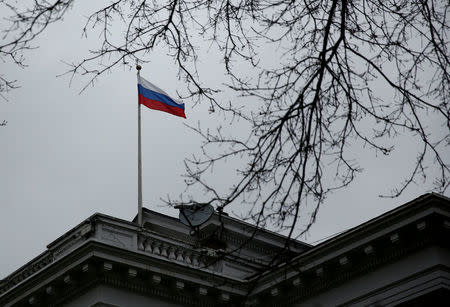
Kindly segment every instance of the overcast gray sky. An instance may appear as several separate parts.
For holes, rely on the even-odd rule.
[[[61,60],[74,61],[82,58],[95,36],[86,41],[81,39],[81,21],[89,8],[75,6],[64,21],[50,27],[35,43],[41,47],[26,54],[29,67],[22,69],[9,63],[1,63],[1,73],[20,82],[21,88],[6,94],[7,102],[0,97],[0,121],[8,121],[7,127],[0,127],[0,241],[3,245],[0,260],[0,279],[4,277],[43,251],[46,245],[95,212],[99,212],[128,220],[132,219],[137,212],[137,99],[135,70],[117,68],[110,74],[103,76],[95,86],[79,94],[83,81],[76,79],[70,88],[68,77],[55,77],[67,68]],[[408,138],[399,138],[396,142],[396,150],[390,157],[358,156],[360,164],[365,170],[351,187],[331,195],[322,208],[317,222],[304,240],[311,242],[352,227],[394,208],[428,191],[432,185],[413,185],[398,199],[380,199],[377,195],[389,192],[394,185],[399,183],[414,162],[413,153],[418,145]],[[166,207],[160,199],[168,194],[175,196],[183,192],[183,159],[199,149],[201,139],[183,125],[184,121],[195,125],[198,121],[207,127],[222,120],[218,113],[209,114],[207,105],[193,108],[191,101],[185,101],[187,120],[144,108],[142,113],[143,191],[144,204],[147,208],[175,216],[177,211]],[[176,78],[177,69],[163,51],[143,67],[141,75],[173,95],[184,84]],[[220,54],[209,54],[201,63],[209,69],[207,79],[220,82],[222,75],[213,69],[220,59]],[[229,178],[217,174],[217,180],[227,183]],[[441,127],[433,127],[437,134]]]

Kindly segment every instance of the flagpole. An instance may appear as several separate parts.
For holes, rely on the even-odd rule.
[[[138,224],[141,228],[142,226],[142,165],[141,144],[141,105],[139,102],[139,97],[138,98]],[[140,71],[142,67],[138,64],[136,64],[138,84],[139,84],[140,75]],[[138,96],[139,96],[139,92],[138,91]]]

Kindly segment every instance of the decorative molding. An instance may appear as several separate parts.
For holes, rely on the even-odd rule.
[[[227,293],[223,293],[220,295],[220,299],[225,302],[231,301],[230,300],[230,295]]]
[[[102,225],[101,239],[107,241],[113,245],[123,248],[134,249],[133,239],[133,235],[131,234],[120,231],[118,229],[108,226]]]
[[[201,252],[194,249],[178,245],[178,242],[171,243],[154,238],[150,236],[142,235],[138,235],[138,249],[147,253],[153,255],[164,258],[170,261],[176,262],[192,267],[204,267],[205,263],[204,259],[205,257]]]
[[[20,270],[12,274],[6,278],[3,282],[1,286],[0,293],[1,294],[7,291],[19,283],[42,269],[54,261],[53,255],[49,250],[40,256],[29,264],[25,266]]]
[[[64,283],[66,284],[70,284],[72,283],[72,279],[70,275],[66,275],[63,279]]]
[[[341,258],[346,256],[341,256],[334,260],[330,260],[299,274],[308,278],[307,282],[302,282],[298,285],[296,280],[302,277],[297,277],[290,282],[297,284],[298,290],[294,291],[285,297],[284,302],[276,302],[277,306],[291,305],[306,298],[317,294],[344,282],[361,275],[366,274],[385,264],[396,260],[423,247],[437,241],[434,235],[430,232],[412,241],[405,242],[399,241],[379,251],[376,258],[371,256],[377,243],[369,245],[364,248],[365,258],[359,262],[352,261],[352,266],[334,266],[330,272],[328,265],[335,261],[339,262]],[[359,254],[357,246],[355,249],[347,253],[351,256],[353,252]],[[323,267],[327,268],[326,278],[323,278],[324,271]],[[386,239],[391,240],[393,235],[389,235]],[[378,244],[382,245],[384,241],[380,240]],[[370,249],[370,253],[366,252]],[[400,234],[394,233],[398,236]]]
[[[185,286],[185,283],[182,281],[176,281],[176,288],[179,290],[183,290]]]
[[[399,241],[399,237],[398,233],[395,233],[390,236],[390,241],[393,243],[395,243]]]
[[[67,254],[72,250],[73,250],[75,246],[80,244],[81,243],[86,240],[84,237],[80,236],[77,236],[71,240],[69,240],[64,244],[62,244],[56,248],[53,252],[54,260],[58,259]]]
[[[91,222],[87,222],[76,229],[72,234],[68,236],[63,240],[59,243],[54,246],[50,249],[53,250],[53,257],[55,261],[75,249],[75,246],[80,245],[90,237],[94,233],[95,229]]]
[[[113,267],[113,264],[110,262],[104,262],[103,265],[103,269],[106,271],[111,271]]]
[[[161,282],[161,276],[159,275],[152,275],[152,282],[156,284],[162,283]]]
[[[81,269],[83,273],[85,273],[89,272],[90,268],[89,264],[87,263],[86,263],[82,265],[82,269]]]
[[[36,305],[38,302],[35,296],[33,296],[29,298],[28,303],[31,305]]]
[[[417,230],[421,231],[425,229],[427,225],[425,221],[423,221],[416,224],[416,226]]]
[[[368,245],[364,248],[364,252],[366,255],[370,255],[374,253],[374,249],[372,245]]]
[[[22,268],[22,269],[15,272],[6,278],[0,286],[0,294],[4,293],[22,281],[59,259],[73,251],[76,247],[80,245],[89,237],[94,233],[94,228],[90,222],[88,222],[78,227],[63,241],[54,247],[52,247],[41,255],[34,259],[27,265]]]
[[[49,295],[53,295],[55,294],[55,290],[54,287],[50,286],[47,286],[45,292],[47,292],[45,293]]]
[[[293,286],[297,287],[302,285],[303,284],[301,278],[297,278],[299,277],[295,278],[292,282]]]
[[[104,284],[131,290],[136,292],[143,293],[147,295],[155,296],[175,302],[180,303],[184,306],[193,306],[212,307],[216,307],[216,304],[210,303],[207,301],[200,300],[196,297],[186,291],[178,291],[176,294],[165,287],[159,286],[150,286],[141,282],[132,282],[124,280],[119,277],[113,276],[104,276],[101,282]],[[221,296],[221,300],[224,294],[230,301],[230,295],[227,293],[223,293]]]
[[[132,278],[136,277],[138,273],[136,269],[134,268],[129,268],[128,271],[128,275],[131,279]]]
[[[276,287],[275,287],[270,290],[270,294],[275,297],[276,296],[278,296],[279,292],[278,288]]]
[[[348,264],[349,262],[348,258],[346,257],[348,256],[344,256],[339,259],[339,264],[343,266]]]

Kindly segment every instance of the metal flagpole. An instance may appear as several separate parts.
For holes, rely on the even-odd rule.
[[[142,224],[142,167],[141,146],[141,106],[139,102],[139,97],[138,98],[138,224],[141,228]],[[140,71],[142,67],[138,64],[136,64],[137,74],[137,79],[139,85]],[[139,92],[138,91],[138,96],[139,96]]]

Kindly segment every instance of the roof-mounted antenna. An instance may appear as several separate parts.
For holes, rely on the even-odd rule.
[[[195,235],[197,232],[198,234],[199,226],[208,221],[211,217],[214,211],[212,205],[205,203],[206,204],[178,205],[174,207],[180,210],[179,215],[179,219],[184,225],[189,226],[191,229],[190,235]]]

